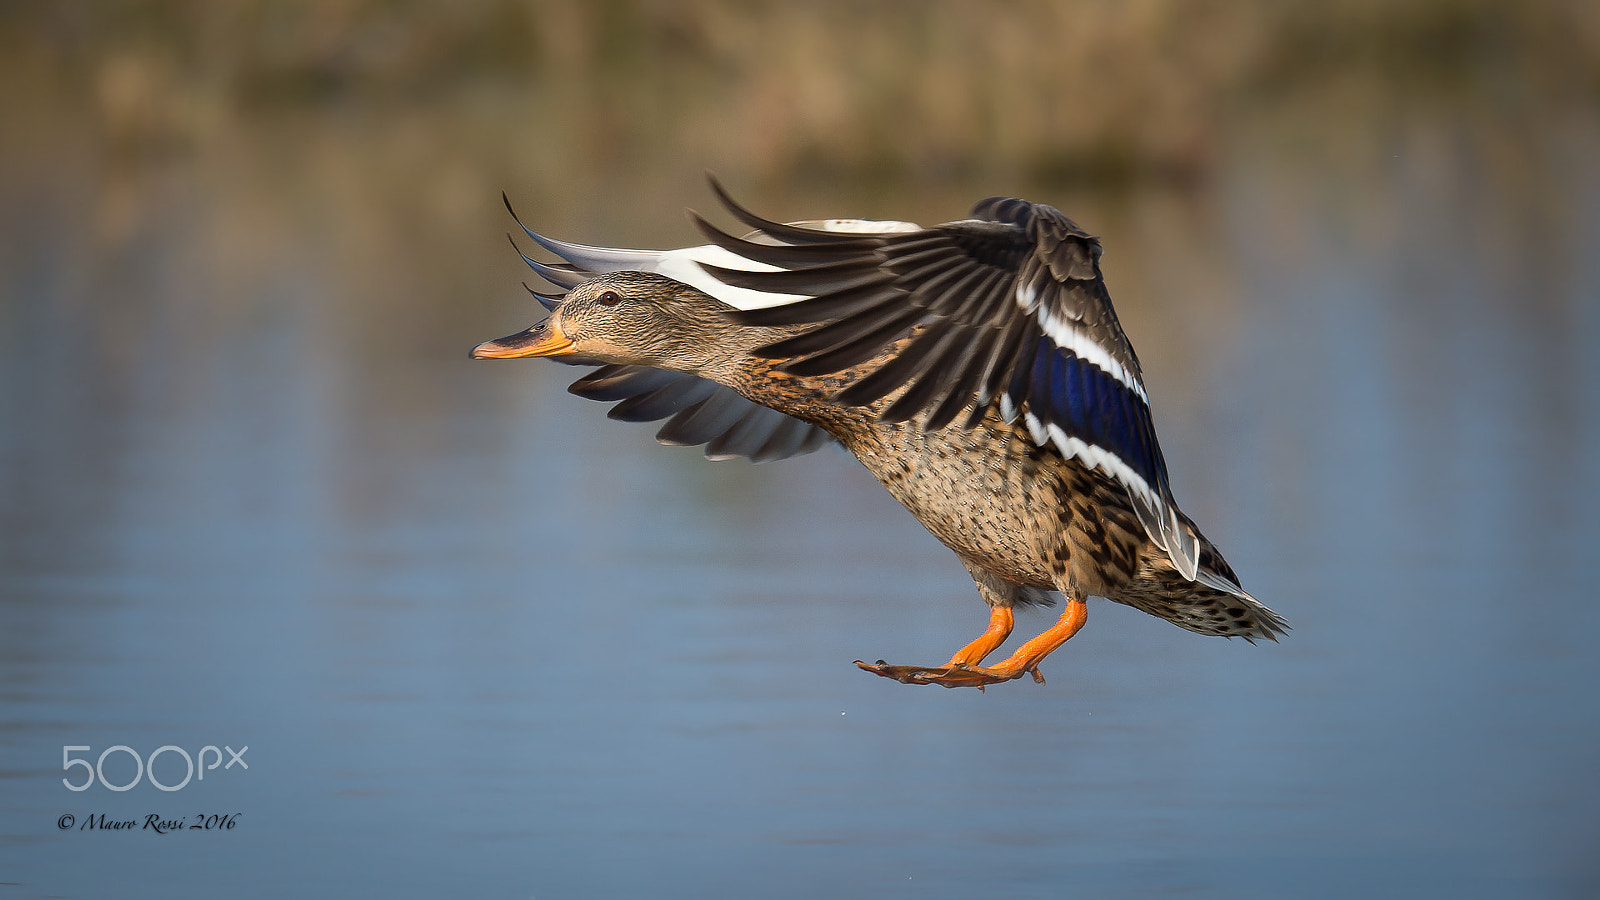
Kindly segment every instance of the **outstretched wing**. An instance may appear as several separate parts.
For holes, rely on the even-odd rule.
[[[569,385],[569,392],[588,399],[616,403],[607,414],[611,418],[629,422],[665,421],[655,437],[662,443],[681,446],[705,445],[704,455],[712,459],[748,458],[756,463],[810,453],[834,441],[825,430],[750,401],[731,389],[692,375],[643,366],[605,365]],[[715,246],[663,251],[605,248],[558,241],[536,233],[523,224],[507,202],[507,207],[529,238],[565,261],[561,263],[543,263],[516,251],[535,272],[550,283],[567,290],[601,273],[626,270],[655,272],[712,292],[730,305],[782,302],[792,299],[752,291],[736,292],[709,278],[695,261],[723,260],[733,264],[749,264]],[[529,290],[549,311],[558,308],[565,293],[541,293]]]
[[[715,460],[744,457],[758,463],[812,452],[833,441],[830,435],[819,428],[749,400],[730,389],[696,376],[638,365],[606,365],[568,386],[570,393],[598,401],[618,401],[607,414],[612,419],[634,422],[666,420],[656,437],[662,443],[680,446],[705,445],[704,455]]]
[[[771,222],[738,207],[716,183],[712,184],[729,212],[776,244],[735,238],[695,216],[696,225],[715,245],[775,270],[753,271],[703,264],[709,273],[737,288],[806,298],[742,311],[738,318],[751,325],[816,325],[756,353],[789,360],[783,368],[802,376],[832,373],[870,362],[907,335],[910,341],[833,398],[841,404],[868,405],[901,391],[879,414],[884,421],[905,421],[921,415],[926,429],[946,428],[965,410],[962,427],[973,428],[994,407],[1009,422],[1021,417],[1033,439],[1104,473],[1123,485],[1150,537],[1188,579],[1199,577],[1197,535],[1183,524],[1174,502],[1136,356],[1118,322],[1099,269],[1100,242],[1053,207],[995,197],[976,204],[971,218],[916,231],[845,235]]]

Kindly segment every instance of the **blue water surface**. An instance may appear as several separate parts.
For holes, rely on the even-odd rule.
[[[1096,600],[1087,629],[1042,666],[1047,678],[974,691],[900,685],[856,670],[853,659],[936,664],[982,629],[986,613],[957,561],[840,452],[754,467],[665,447],[562,390],[577,371],[542,362],[469,362],[470,346],[533,322],[492,190],[459,222],[429,226],[380,205],[362,219],[316,167],[284,198],[253,157],[177,162],[153,175],[64,177],[47,189],[9,187],[0,339],[0,897],[1151,897],[1578,897],[1600,892],[1600,714],[1591,549],[1600,543],[1600,184],[1594,128],[1552,131],[1502,157],[1449,117],[1338,140],[1351,154],[1244,128],[1202,185],[1105,195],[1077,188],[1042,195],[1106,238],[1108,279],[1145,368],[1177,494],[1257,595],[1294,626],[1278,645],[1198,637],[1127,608]],[[65,787],[62,750],[93,760],[117,744],[147,756],[160,746],[246,748],[243,762],[172,791]],[[663,244],[693,239],[674,205],[637,204],[603,214],[637,221]],[[874,198],[884,214],[959,217],[977,194]],[[141,823],[151,813],[193,824],[232,815],[231,830],[84,830],[90,816]],[[591,221],[543,219],[536,208],[523,216],[558,236],[603,243]],[[108,782],[133,778],[132,757],[118,750],[103,765]],[[169,785],[185,774],[180,754],[165,752],[153,773]],[[830,214],[800,192],[775,216]],[[619,195],[585,198],[596,209],[630,204]],[[1051,615],[1030,613],[1018,631],[1043,629]]]

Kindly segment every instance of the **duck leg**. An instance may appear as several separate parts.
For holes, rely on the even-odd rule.
[[[1030,673],[1038,683],[1045,683],[1037,667],[1040,661],[1082,629],[1087,620],[1087,606],[1083,599],[1068,596],[1065,602],[1065,609],[1056,624],[1018,648],[1009,658],[991,668],[978,665],[984,657],[1002,642],[1011,630],[1012,618],[1010,607],[993,607],[989,628],[977,639],[959,651],[945,667],[890,666],[880,659],[875,665],[856,660],[856,665],[864,670],[908,684],[939,684],[946,687],[983,686],[1016,679]]]
[[[1014,628],[1014,613],[1010,606],[993,606],[991,610],[991,618],[987,629],[976,639],[957,652],[946,665],[946,669],[961,666],[970,667],[980,665],[982,661],[1008,638]]]

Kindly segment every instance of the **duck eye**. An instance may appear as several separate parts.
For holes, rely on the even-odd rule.
[[[621,297],[614,291],[605,291],[596,298],[596,302],[600,305],[608,307],[615,306],[621,301]]]

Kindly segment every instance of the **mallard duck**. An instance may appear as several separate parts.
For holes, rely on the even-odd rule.
[[[983,199],[966,219],[928,228],[897,222],[830,220],[782,225],[741,208],[713,179],[712,187],[728,213],[755,232],[739,238],[690,213],[709,245],[669,251],[622,250],[556,241],[521,226],[529,238],[564,261],[544,264],[518,252],[537,273],[567,293],[535,293],[552,315],[525,331],[478,345],[473,358],[543,357],[601,367],[569,388],[581,397],[618,402],[610,416],[631,421],[666,420],[657,438],[669,444],[702,445],[712,458],[778,459],[837,442],[855,456],[929,531],[959,556],[991,611],[985,631],[939,667],[856,662],[861,669],[906,683],[980,687],[1030,675],[1043,684],[1039,662],[1083,628],[1091,595],[1123,603],[1200,634],[1276,640],[1287,623],[1244,590],[1226,560],[1174,501],[1137,358],[1119,323],[1100,272],[1100,241],[1051,206],[1008,198]],[[1064,607],[1057,622],[994,665],[984,662],[1012,633],[1016,606],[1052,606],[1059,592]]]

